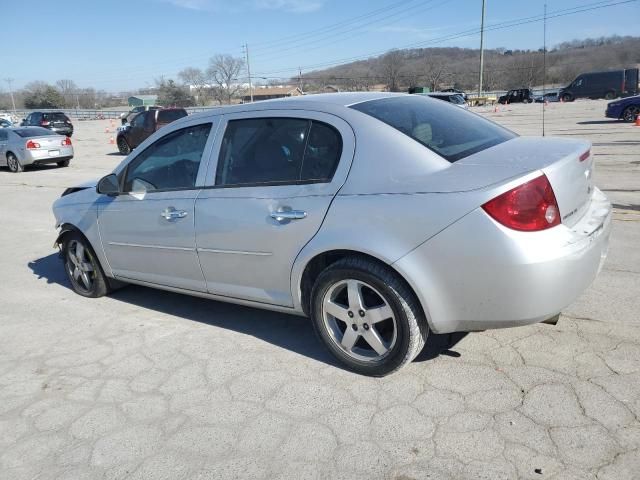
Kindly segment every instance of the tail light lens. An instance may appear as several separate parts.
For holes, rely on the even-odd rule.
[[[32,140],[30,140],[26,142],[26,148],[29,149],[38,149],[40,148],[40,144]]]
[[[51,123],[50,122],[46,120],[42,120],[41,122],[41,126],[47,126]]]
[[[62,140],[61,145],[64,146],[71,146],[72,144],[72,143],[69,137],[66,137]]]
[[[541,176],[516,187],[485,203],[482,207],[492,218],[508,228],[521,231],[541,231],[560,224],[560,214],[555,195],[546,175]]]

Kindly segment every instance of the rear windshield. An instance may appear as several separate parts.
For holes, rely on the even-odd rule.
[[[70,119],[63,113],[58,112],[55,112],[51,113],[44,113],[44,118],[51,121],[67,121]]]
[[[456,161],[516,137],[516,134],[492,122],[446,102],[423,97],[406,95],[398,97],[373,100],[353,105],[351,108],[369,115],[395,128],[452,163]]]
[[[30,127],[26,128],[14,129],[14,132],[21,137],[26,138],[31,137],[42,136],[55,135],[59,134],[51,130],[40,127]]]
[[[176,109],[174,110],[160,110],[158,113],[158,123],[169,123],[183,117],[188,116],[185,110]]]

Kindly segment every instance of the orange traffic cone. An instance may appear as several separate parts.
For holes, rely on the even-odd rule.
[[[499,109],[498,111],[498,107],[497,104],[494,108],[494,113],[498,113]]]
[[[111,136],[109,140],[109,144],[115,144],[115,141],[113,136]]]
[[[635,126],[640,126],[640,114],[638,114],[635,121]]]
[[[105,133],[110,133],[109,128],[107,127],[105,127]]]

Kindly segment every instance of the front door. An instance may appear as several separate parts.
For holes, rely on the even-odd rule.
[[[207,291],[195,248],[194,203],[203,180],[207,161],[213,139],[212,123],[203,123],[175,130],[162,137],[135,156],[119,175],[122,193],[114,197],[102,197],[98,210],[98,221],[102,242],[107,259],[115,276],[124,279],[139,280],[156,284],[198,291]]]
[[[354,154],[355,142],[352,130],[347,123],[333,116],[320,113],[293,111],[263,111],[226,115],[220,130],[224,129],[224,135],[220,135],[213,152],[219,151],[217,168],[210,168],[206,182],[215,186],[201,191],[196,202],[196,243],[208,291],[213,294],[284,306],[293,306],[290,278],[294,260],[303,247],[317,232],[334,197],[344,182]]]

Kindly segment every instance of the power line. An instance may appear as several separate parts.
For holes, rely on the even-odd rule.
[[[565,9],[557,10],[548,15],[546,19],[561,17],[624,4],[637,2],[639,0],[622,0],[613,3],[597,2],[577,7]],[[426,46],[460,38],[476,35],[480,32],[477,28],[421,42],[413,43],[398,47],[398,49],[408,49]],[[542,15],[536,15],[502,22],[485,27],[485,31],[498,30],[543,21]],[[301,67],[306,70],[332,66],[368,58],[386,53],[390,50],[387,49],[351,57],[343,58],[338,60],[311,65]],[[266,76],[279,73],[295,71],[294,67],[280,70],[255,74],[258,76]]]

